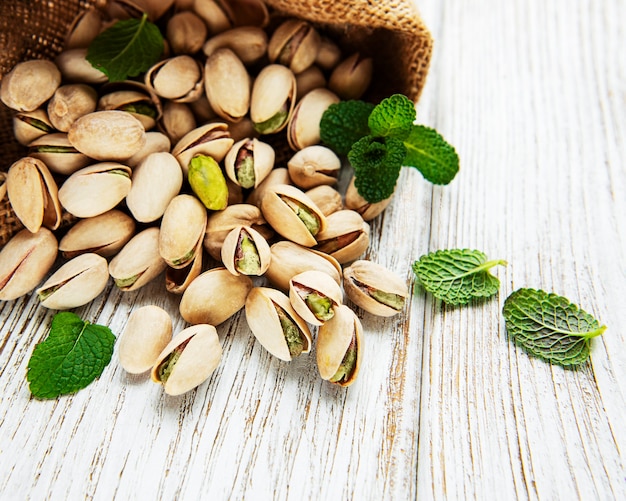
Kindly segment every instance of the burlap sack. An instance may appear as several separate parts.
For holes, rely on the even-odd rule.
[[[374,102],[397,91],[417,101],[424,85],[431,57],[432,41],[430,34],[417,13],[413,0],[379,0],[375,2],[368,0],[265,0],[273,10],[285,15],[306,19],[327,32],[338,42],[346,54],[357,51],[374,58],[375,75],[372,87],[366,98]],[[19,61],[36,58],[52,58],[60,51],[69,26],[78,13],[97,3],[102,4],[104,0],[8,0],[0,0],[0,79]],[[24,153],[24,149],[13,139],[11,112],[0,102],[0,170],[6,171],[11,164]],[[0,247],[20,228],[20,222],[13,216],[6,198],[0,202]]]

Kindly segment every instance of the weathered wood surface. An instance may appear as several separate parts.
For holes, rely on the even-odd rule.
[[[45,337],[53,313],[37,306],[34,297],[0,304],[0,498],[4,499],[431,499],[626,499],[626,307],[626,62],[624,58],[626,5],[622,0],[526,1],[483,0],[474,2],[419,0],[419,7],[437,42],[427,87],[418,106],[419,122],[437,128],[459,151],[463,168],[451,186],[433,188],[416,171],[404,169],[393,205],[372,226],[373,242],[367,256],[399,273],[413,287],[410,263],[428,251],[456,247],[477,248],[510,264],[495,271],[502,281],[500,293],[490,301],[461,308],[445,307],[417,287],[404,315],[381,321],[359,310],[366,333],[366,356],[358,382],[347,391],[320,381],[312,355],[287,364],[270,357],[254,340],[241,314],[218,328],[224,348],[223,362],[210,380],[188,395],[168,399],[146,376],[129,377],[114,361],[95,384],[73,396],[45,402],[31,399],[24,376],[34,344]],[[507,340],[501,310],[505,297],[519,287],[536,287],[564,295],[609,326],[605,334],[593,342],[591,359],[581,370],[569,371],[532,359]],[[130,311],[142,304],[157,303],[176,316],[175,330],[185,327],[177,315],[177,299],[164,294],[160,282],[133,294],[120,294],[112,288],[77,314],[122,332]]]

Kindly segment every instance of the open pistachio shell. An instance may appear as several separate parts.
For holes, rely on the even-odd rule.
[[[204,77],[202,65],[193,58],[187,55],[181,55],[159,61],[149,69],[145,76],[145,83],[149,90],[162,98],[171,100],[175,102],[191,102],[199,98],[203,91]]]
[[[141,122],[146,131],[154,128],[162,112],[160,102],[157,96],[151,95],[146,87],[136,83],[134,85],[121,89],[108,92],[99,99],[97,106],[98,110],[117,110],[129,113]]]
[[[47,308],[59,310],[65,310],[84,305],[98,296],[105,288],[109,278],[108,264],[105,258],[94,253],[86,253],[73,258],[62,266],[36,291],[41,305]]]
[[[295,311],[291,305],[287,296],[278,290],[264,287],[255,287],[249,293],[245,304],[246,320],[255,337],[265,349],[278,358],[285,361],[289,361],[303,353],[309,353],[311,348],[311,335],[308,325]]]
[[[195,155],[204,155],[212,157],[217,162],[222,161],[228,151],[232,146],[234,142],[229,133],[227,124],[222,122],[214,122],[202,126],[192,130],[183,136],[177,143],[172,151],[172,153],[178,160],[186,177],[189,168],[189,164]]]
[[[216,50],[207,58],[204,69],[204,84],[208,101],[217,115],[232,122],[236,122],[242,119],[248,112],[250,104],[250,94],[251,80],[243,63],[231,49],[223,47]]]
[[[274,167],[275,154],[274,150],[270,145],[255,138],[246,138],[239,141],[233,145],[227,154],[224,160],[225,170],[229,178],[236,184],[244,188],[255,188],[267,177]]]
[[[207,25],[210,35],[218,34],[227,30],[233,27],[233,21],[234,15],[229,2],[224,2],[216,0],[193,0],[193,10]]]
[[[17,63],[11,71],[3,76],[0,86],[0,98],[5,105],[17,111],[32,111],[38,108],[52,96],[61,83],[61,73],[54,63],[44,60],[31,60]]]
[[[354,53],[335,67],[329,79],[328,85],[329,89],[339,96],[341,99],[346,100],[360,99],[369,86],[372,78],[373,70],[373,62],[372,58],[364,58],[358,53]]]
[[[202,240],[199,240],[192,259],[183,268],[174,268],[170,266],[166,267],[165,282],[166,290],[171,293],[176,294],[182,294],[193,281],[193,280],[199,276],[202,271],[203,256],[202,247]]]
[[[66,133],[51,133],[42,136],[36,139],[29,144],[28,155],[43,161],[51,172],[68,176],[80,169],[85,167],[94,162],[88,156],[78,151],[70,142]]]
[[[87,48],[101,30],[103,22],[103,16],[100,10],[95,8],[90,8],[76,16],[66,35],[64,46],[66,50],[78,48]]]
[[[350,386],[356,380],[361,364],[363,347],[361,322],[351,309],[344,304],[336,308],[334,317],[319,327],[316,346],[316,358],[320,376],[324,379],[344,387]]]
[[[315,248],[336,258],[339,263],[344,264],[355,260],[361,256],[368,248],[370,240],[369,238],[370,230],[369,226],[357,212],[349,210],[340,210],[327,216],[327,227],[325,231],[318,234],[317,239],[318,243]]]
[[[305,147],[293,155],[288,162],[289,175],[295,185],[304,189],[309,189],[316,186],[336,184],[341,167],[341,161],[337,155],[330,149],[324,146],[318,144]]]
[[[258,132],[262,134],[270,134],[278,132],[286,127],[295,105],[296,87],[296,81],[293,72],[284,66],[277,64],[272,64],[263,68],[253,83],[250,106],[250,116]]]
[[[223,32],[208,39],[202,48],[205,55],[210,56],[218,49],[224,47],[231,49],[239,58],[244,64],[248,65],[256,63],[265,55],[267,50],[268,38],[266,32],[261,28],[253,26],[240,26],[242,27],[233,28]]]
[[[159,252],[168,265],[174,268],[181,268],[187,265],[193,258],[198,248],[198,244],[204,237],[207,221],[207,210],[196,197],[186,194],[180,194],[173,198],[168,205],[162,219],[159,240]]]
[[[303,148],[320,143],[320,128],[319,124],[323,114],[330,105],[339,102],[339,97],[328,89],[324,88],[318,88],[312,90],[303,97],[296,105],[289,121],[287,132],[288,143],[293,150],[300,150]]]
[[[276,185],[288,184],[292,184],[289,176],[288,169],[284,167],[274,167],[258,186],[251,191],[246,201],[246,203],[254,205],[260,208],[261,204],[263,198],[270,188]]]
[[[165,347],[159,355],[151,371],[151,377],[154,382],[163,384],[164,391],[169,395],[175,396],[188,392],[208,379],[217,367],[221,359],[222,351],[217,332],[213,325],[201,324],[186,328],[175,336]]]
[[[27,146],[36,139],[47,134],[54,132],[54,129],[50,121],[46,110],[40,108],[35,110],[27,112],[20,112],[15,114],[13,120],[13,130],[16,140],[22,145]]]
[[[292,277],[289,282],[289,299],[294,309],[304,320],[313,325],[320,325],[329,320],[334,316],[335,308],[343,303],[343,295],[340,287],[329,274],[315,270],[300,273]]]
[[[225,267],[232,273],[236,275],[241,274],[259,276],[265,273],[270,263],[271,257],[271,253],[269,245],[263,236],[251,227],[247,226],[237,226],[225,238],[221,251],[221,257]]]
[[[269,58],[272,63],[276,62],[288,67],[296,74],[305,70],[315,62],[320,42],[320,38],[318,32],[311,24],[306,21],[297,19],[288,19],[279,25],[270,38],[268,46],[268,54]]]

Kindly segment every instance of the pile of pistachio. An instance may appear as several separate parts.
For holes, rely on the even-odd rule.
[[[88,10],[73,24],[65,49],[54,61],[34,60],[18,64],[1,82],[1,100],[14,111],[15,138],[28,148],[28,155],[10,166],[1,187],[25,228],[14,236],[0,252],[0,300],[8,301],[35,291],[43,307],[60,310],[82,306],[103,292],[111,278],[121,291],[134,291],[164,274],[166,291],[181,295],[180,316],[191,325],[172,338],[172,320],[167,312],[150,304],[132,312],[118,347],[120,363],[130,373],[150,372],[169,394],[185,393],[207,379],[221,360],[221,347],[215,328],[243,308],[250,329],[264,348],[284,361],[311,351],[315,328],[316,357],[321,377],[342,386],[351,385],[358,373],[363,348],[361,322],[352,310],[343,304],[344,293],[355,304],[374,315],[391,316],[401,311],[409,294],[405,281],[379,264],[359,259],[369,246],[369,222],[390,203],[369,204],[356,193],[353,180],[343,197],[336,189],[341,160],[329,149],[320,145],[319,120],[330,103],[362,97],[372,76],[372,61],[357,54],[344,55],[336,44],[305,21],[296,19],[274,20],[261,0],[195,1],[187,2],[137,0],[108,2],[104,8]],[[162,59],[138,79],[113,84],[86,60],[87,46],[96,35],[118,19],[144,12],[165,28],[166,49]],[[293,153],[286,166],[275,165],[275,151],[264,138],[283,133]],[[69,230],[59,231],[64,214],[76,219]]]

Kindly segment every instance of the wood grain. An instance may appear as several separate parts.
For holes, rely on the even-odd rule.
[[[526,1],[479,0],[474,2],[419,0],[418,6],[436,41],[433,63],[418,110],[419,122],[436,128],[459,150],[462,171],[448,187],[431,186],[413,169],[403,169],[395,200],[372,225],[372,243],[366,256],[400,274],[415,291],[410,304],[401,316],[381,320],[357,309],[365,329],[366,355],[358,382],[345,391],[319,380],[313,355],[288,364],[274,359],[255,342],[241,313],[218,327],[225,357],[211,379],[187,395],[168,399],[147,376],[127,376],[114,360],[98,381],[78,394],[53,401],[32,400],[24,377],[33,346],[45,337],[53,313],[39,307],[32,296],[0,305],[0,497],[7,499],[492,499],[626,499],[626,402],[626,222],[626,63],[624,59],[626,6],[622,0]],[[593,341],[591,360],[580,371],[563,370],[527,356],[507,339],[501,312],[505,297],[518,287],[535,287],[565,295],[608,326],[605,335]],[[503,282],[497,298],[457,309],[445,306],[415,285],[409,265],[425,252],[454,247],[478,248],[492,258],[506,259],[510,265],[494,270]],[[185,327],[177,312],[177,298],[163,293],[163,283],[154,283],[131,295],[112,288],[76,313],[121,333],[133,308],[156,303],[174,314],[176,331]]]

